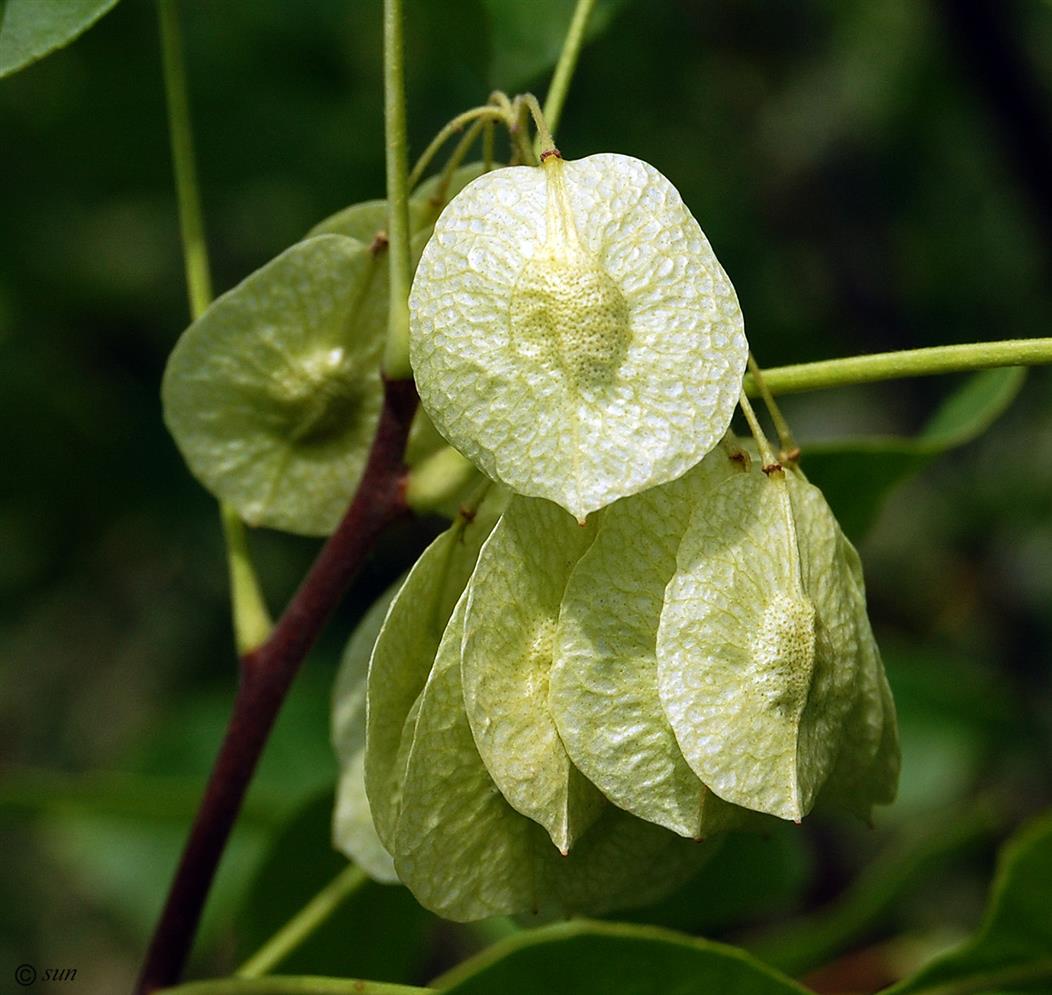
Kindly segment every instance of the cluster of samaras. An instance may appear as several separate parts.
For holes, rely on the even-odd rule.
[[[737,297],[700,229],[668,181],[638,159],[608,155],[495,171],[469,184],[441,215],[421,258],[410,299],[412,359],[422,402],[441,433],[497,483],[475,513],[461,516],[422,556],[398,590],[378,605],[349,646],[336,699],[336,743],[345,764],[336,819],[337,842],[374,874],[403,880],[424,905],[455,919],[538,910],[598,911],[646,900],[682,880],[711,850],[695,841],[768,816],[799,821],[817,803],[839,805],[864,816],[893,797],[899,771],[895,712],[866,613],[860,562],[821,495],[794,467],[761,466],[727,436],[748,352]]]

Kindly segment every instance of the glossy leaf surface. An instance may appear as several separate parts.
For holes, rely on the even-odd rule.
[[[1049,896],[1052,892],[1052,813],[1046,812],[1023,830],[1003,849],[986,916],[975,936],[959,948],[939,958],[916,975],[889,990],[889,995],[912,995],[975,992],[1024,992],[1047,991],[1052,984],[1052,918],[1049,914]]]
[[[872,525],[885,499],[895,485],[902,482],[939,454],[965,444],[982,435],[1015,399],[1026,377],[1026,371],[1020,367],[982,371],[971,376],[940,405],[927,424],[916,437],[864,437],[806,444],[803,465],[810,480],[822,490],[848,536],[856,540]]]
[[[443,990],[460,995],[536,995],[539,991],[551,995],[697,995],[724,993],[736,995],[801,995],[807,990],[739,949],[651,927],[583,921],[552,926],[508,939],[455,969],[439,981]]]
[[[116,5],[117,0],[4,0],[0,5],[0,78],[14,73],[73,41]]]

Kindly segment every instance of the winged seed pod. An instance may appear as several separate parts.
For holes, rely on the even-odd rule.
[[[379,418],[382,396],[380,368],[387,326],[388,264],[380,236],[386,226],[387,201],[375,200],[351,206],[316,225],[305,240],[291,247],[213,303],[183,334],[170,357],[162,387],[165,420],[192,473],[218,498],[232,505],[246,522],[308,535],[328,535],[338,522],[361,475]],[[441,206],[437,182],[426,181],[411,204],[412,260],[419,260]],[[478,163],[454,172],[446,197],[482,171]]]
[[[385,260],[377,260],[361,242],[344,236],[324,235],[296,244],[215,301],[181,336],[168,361],[162,386],[165,421],[192,472],[215,496],[231,504],[247,522],[310,535],[324,535],[335,527],[362,471],[380,411],[383,387],[377,372],[383,348],[386,308]]]
[[[599,814],[603,797],[570,761],[548,708],[548,686],[560,604],[571,570],[595,537],[594,524],[583,528],[566,512],[546,500],[514,496],[482,551],[467,589],[462,659],[464,704],[478,750],[494,782],[512,807],[543,825],[555,846],[565,854]]]
[[[541,826],[515,810],[498,790],[481,759],[463,705],[460,654],[468,594],[464,594],[439,645],[436,661],[421,697],[410,739],[393,848],[396,872],[422,905],[457,922],[517,913],[549,915],[595,914],[657,900],[686,879],[713,853],[713,844],[697,845],[607,804],[568,856],[561,856]]]
[[[708,790],[683,758],[658,695],[656,636],[667,584],[676,571],[676,555],[692,509],[703,507],[718,483],[743,470],[719,447],[681,479],[616,502],[601,514],[596,539],[575,566],[561,603],[548,700],[561,739],[573,764],[618,806],[686,837],[704,838],[736,822],[740,813]]]
[[[486,174],[465,187],[440,216],[420,262],[410,296],[410,351],[420,399],[442,434],[487,474],[521,494],[553,500],[580,520],[615,500],[679,477],[715,446],[730,424],[747,357],[742,315],[733,288],[697,223],[669,181],[648,164],[627,156],[603,153],[570,163],[552,155],[539,167],[509,167]]]
[[[714,851],[689,839],[756,822],[761,813],[800,819],[816,798],[862,814],[893,796],[899,761],[893,705],[865,613],[859,560],[817,491],[801,479],[746,469],[719,450],[680,480],[617,503],[584,528],[550,502],[515,496],[504,506],[500,493],[470,522],[463,516],[426,551],[392,600],[372,652],[369,670],[364,771],[368,804],[361,794],[361,662],[381,609],[371,611],[347,649],[334,711],[334,737],[343,769],[335,835],[341,848],[382,880],[396,874],[430,910],[459,921],[501,914],[597,913],[655,899],[678,884]]]
[[[818,799],[818,804],[847,809],[867,822],[872,822],[872,809],[875,804],[890,804],[896,796],[900,766],[900,754],[895,704],[867,616],[856,612],[857,636],[862,655],[862,663],[855,701],[845,720],[845,734],[832,772]],[[839,555],[847,565],[848,575],[854,583],[856,596],[864,602],[865,588],[859,556],[850,542],[841,533]]]
[[[367,689],[365,785],[375,827],[381,841],[390,850],[397,814],[404,757],[399,756],[404,727],[412,729],[411,713],[426,681],[451,614],[468,581],[482,545],[497,520],[507,497],[499,488],[491,492],[471,519],[461,516],[427,548],[415,564],[388,609],[370,658]]]
[[[332,744],[340,766],[332,828],[333,844],[376,880],[388,883],[398,882],[392,859],[378,837],[365,790],[364,770],[366,721],[366,687],[370,656],[390,604],[403,581],[399,579],[366,612],[346,645],[333,689],[332,708]]]
[[[686,761],[702,781],[725,801],[796,821],[808,812],[840,759],[845,784],[859,787],[858,770],[869,770],[881,750],[894,751],[884,740],[884,708],[880,690],[882,670],[866,615],[864,597],[847,544],[819,490],[792,474],[765,475],[756,469],[721,483],[705,507],[694,510],[678,553],[676,572],[669,583],[657,635],[658,681],[662,701]],[[876,802],[888,789],[862,784]]]

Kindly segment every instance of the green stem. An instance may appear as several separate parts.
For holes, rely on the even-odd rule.
[[[416,162],[408,178],[408,186],[411,190],[420,182],[426,169],[448,139],[460,131],[468,124],[475,121],[493,120],[506,121],[506,113],[499,108],[492,105],[485,105],[472,108],[456,116],[440,130]]]
[[[544,116],[552,133],[556,132],[571,80],[576,67],[583,42],[588,19],[595,5],[595,0],[578,0],[549,89],[544,106]]]
[[[187,287],[192,320],[196,320],[207,309],[212,299],[210,271],[197,178],[185,70],[183,62],[181,34],[175,0],[159,0],[159,18],[168,119]]]
[[[351,863],[320,891],[292,918],[281,927],[262,947],[237,970],[236,977],[244,979],[257,978],[267,974],[290,955],[350,897],[368,881],[367,874]]]
[[[784,458],[788,458],[797,448],[790,428],[771,392],[764,375],[751,351],[748,356],[748,367],[753,380],[764,402],[779,439],[779,444]]]
[[[483,171],[487,173],[492,170],[494,161],[495,127],[492,121],[486,121],[483,134]]]
[[[210,270],[196,170],[186,77],[182,56],[182,42],[175,0],[159,0],[158,12],[160,29],[163,69],[185,271],[191,318],[197,321],[212,301]],[[238,653],[242,655],[260,645],[270,632],[271,624],[259,583],[248,553],[244,525],[234,509],[221,502],[220,509],[227,555],[234,631]]]
[[[483,128],[493,128],[493,120],[486,118],[480,118],[474,122],[460,140],[443,167],[433,192],[428,199],[428,205],[430,209],[429,217],[433,223],[449,201],[448,193],[454,175],[461,165],[471,147],[476,141]]]
[[[757,446],[762,464],[765,468],[776,465],[776,461],[767,438],[744,391],[738,401]]]
[[[220,502],[220,512],[226,546],[236,646],[239,657],[243,656],[261,645],[268,637],[272,628],[272,622],[264,601],[260,585],[249,554],[245,527],[236,510],[226,502]]]
[[[389,300],[388,333],[383,368],[385,376],[392,380],[410,379],[412,374],[409,359],[409,320],[408,299],[411,282],[411,261],[408,204],[406,108],[402,0],[384,0],[384,91],[386,170],[388,209]]]
[[[529,112],[521,97],[516,97],[513,106],[512,115],[513,125],[509,130],[511,135],[513,147],[513,156],[510,164],[534,165],[538,164],[537,156],[529,139]]]
[[[544,114],[535,96],[531,93],[522,94],[523,102],[530,112],[537,130],[537,146],[535,150],[542,161],[547,158],[547,154],[558,154],[551,131],[549,127]]]
[[[380,982],[353,979],[309,976],[273,976],[255,979],[224,978],[193,982],[163,989],[164,995],[430,995],[435,989]]]
[[[969,371],[996,367],[1041,365],[1052,364],[1052,338],[1033,338],[931,347],[830,360],[765,369],[762,376],[772,394],[796,393],[877,381]],[[751,396],[757,396],[758,389],[753,376],[747,375],[745,379],[746,392]]]

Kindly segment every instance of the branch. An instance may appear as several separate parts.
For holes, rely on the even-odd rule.
[[[1030,366],[1052,364],[1052,338],[1033,338],[930,347],[829,360],[763,369],[763,380],[772,394],[786,394],[886,380],[969,371],[1006,366]],[[745,377],[745,390],[750,397],[758,395],[758,389],[752,374]]]
[[[362,480],[345,516],[319,554],[270,636],[261,646],[241,657],[241,679],[229,723],[135,990],[144,995],[177,982],[193,940],[209,888],[262,750],[292,681],[325,622],[383,530],[406,514],[404,449],[417,400],[413,381],[387,381],[380,421]]]
[[[313,896],[307,904],[292,918],[287,922],[237,970],[236,977],[243,979],[253,979],[265,976],[297,949],[353,895],[370,880],[364,871],[354,864],[348,863],[338,875]]]

